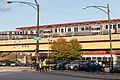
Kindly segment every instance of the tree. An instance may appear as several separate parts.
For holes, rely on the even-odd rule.
[[[66,57],[70,52],[69,53],[70,49],[70,48],[67,42],[64,38],[61,38],[57,39],[55,42],[54,40],[52,45],[51,46],[52,51],[53,50],[50,56],[55,59],[64,60],[62,59],[67,59],[67,57]]]
[[[81,57],[82,52],[80,51],[82,47],[81,46],[79,43],[80,42],[76,39],[74,39],[70,40],[69,44],[64,38],[59,38],[61,39],[57,39],[55,42],[54,40],[52,46],[51,44],[52,53],[50,54],[51,58],[53,58],[59,60],[73,59],[77,59]]]
[[[81,57],[82,51],[81,50],[82,46],[80,45],[78,40],[76,39],[72,39],[72,41],[71,39],[69,43],[71,48],[70,54],[70,58],[73,59],[80,59]]]

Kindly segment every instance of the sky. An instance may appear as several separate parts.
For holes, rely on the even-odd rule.
[[[78,22],[82,22],[96,20],[107,20],[107,14],[102,11],[99,10],[95,8],[88,8],[84,10],[82,10],[82,7],[87,6],[107,6],[108,3],[110,7],[110,19],[113,19],[120,18],[120,0],[37,0],[40,6],[40,25],[58,24],[63,23]],[[36,14],[36,10],[30,6],[25,4],[19,3],[17,3],[7,4],[7,1],[13,1],[11,0],[0,0],[0,31],[12,31],[19,27],[34,26],[36,25],[37,16]],[[12,0],[14,1],[18,1],[29,2],[34,3],[34,0]],[[103,9],[107,11],[107,9],[105,8],[101,8]]]

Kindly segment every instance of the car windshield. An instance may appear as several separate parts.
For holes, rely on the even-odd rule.
[[[71,64],[75,64],[80,62],[79,61],[72,61]]]
[[[60,65],[64,62],[60,62],[58,63],[56,64],[59,65]]]
[[[120,67],[120,64],[117,64],[116,67]]]

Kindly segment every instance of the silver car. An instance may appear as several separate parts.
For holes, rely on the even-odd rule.
[[[69,68],[69,70],[73,70],[77,71],[79,67],[79,64],[87,61],[79,60],[75,60],[70,63],[65,65],[65,67],[68,71]]]

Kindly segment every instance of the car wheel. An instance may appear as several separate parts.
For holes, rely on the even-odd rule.
[[[78,69],[76,65],[73,69],[75,71],[79,70]]]

